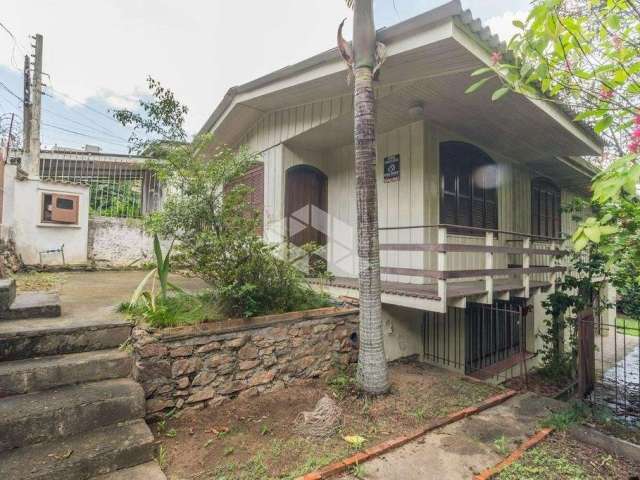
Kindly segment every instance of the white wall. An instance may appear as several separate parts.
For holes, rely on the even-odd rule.
[[[88,247],[88,256],[99,265],[118,266],[128,266],[135,263],[137,267],[142,263],[154,260],[153,243],[153,237],[145,233],[142,227],[142,221],[137,219],[102,217],[94,217],[89,220]],[[162,242],[164,252],[168,247],[167,242]]]
[[[87,259],[88,218],[89,208],[89,187],[85,186],[42,182],[36,179],[13,181],[14,191],[13,226],[16,244],[17,253],[22,256],[24,263],[28,265],[37,265],[40,261],[39,252],[58,248],[64,243],[65,259],[67,264],[85,264]],[[79,195],[79,219],[77,225],[50,224],[41,222],[42,197],[43,193],[58,193]],[[57,254],[43,255],[43,264],[61,264],[61,256]]]

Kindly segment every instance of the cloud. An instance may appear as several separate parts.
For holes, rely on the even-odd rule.
[[[518,11],[509,11],[505,12],[501,15],[489,18],[485,23],[493,33],[498,35],[502,41],[508,42],[518,31],[518,30],[513,24],[514,19],[524,21],[529,13],[523,9]]]

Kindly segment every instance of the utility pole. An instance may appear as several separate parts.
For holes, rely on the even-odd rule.
[[[31,117],[29,137],[29,152],[28,156],[29,160],[27,165],[23,165],[23,169],[32,177],[39,177],[40,162],[40,132],[41,110],[42,82],[42,71],[43,39],[42,34],[36,34],[34,38],[35,40],[35,46],[33,76],[33,83],[31,91]]]
[[[29,153],[30,141],[31,119],[31,76],[30,59],[29,55],[25,55],[24,60],[24,72],[23,77],[24,81],[23,96],[23,151],[25,154]]]

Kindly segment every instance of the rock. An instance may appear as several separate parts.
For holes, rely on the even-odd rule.
[[[186,401],[187,404],[191,404],[208,400],[212,398],[216,395],[216,391],[212,388],[204,388],[192,394]]]
[[[193,351],[193,346],[187,345],[188,346],[183,346],[171,349],[170,354],[172,358],[179,357],[184,357],[192,355]]]
[[[198,358],[188,358],[186,359],[178,360],[173,363],[171,373],[172,371],[172,377],[174,378],[182,376],[187,375],[194,372],[200,368],[202,361]]]
[[[183,406],[185,402],[186,401],[182,398],[178,399],[175,406],[177,407],[175,408],[181,409]]]
[[[214,381],[218,375],[215,371],[205,370],[197,374],[193,381],[193,385],[196,386],[208,385]]]
[[[133,371],[133,376],[136,381],[141,382],[145,382],[151,380],[156,380],[160,378],[171,377],[171,363],[167,360],[161,360],[145,361],[141,360],[136,362]]]
[[[234,339],[229,340],[225,344],[225,346],[229,348],[236,349],[240,348],[246,344],[250,337],[247,335],[243,335],[239,337]]]
[[[249,379],[249,385],[252,386],[262,385],[271,382],[275,377],[275,371],[271,370],[272,371],[267,371],[259,372]]]
[[[218,393],[222,395],[230,395],[237,392],[241,391],[245,389],[247,385],[244,381],[233,381],[231,382],[227,382],[221,386],[223,388],[218,389]]]
[[[219,406],[227,400],[227,398],[222,396],[218,396],[206,402],[207,407],[211,407],[214,408]]]
[[[262,360],[264,367],[270,367],[276,364],[277,362],[277,358],[273,355],[268,355],[262,358],[264,359]]]
[[[258,350],[255,346],[251,344],[247,344],[242,348],[238,351],[238,358],[241,360],[250,360],[255,359],[258,355]]]
[[[147,414],[154,413],[158,412],[171,407],[175,406],[175,402],[171,399],[166,399],[159,398],[155,399],[151,399],[146,401],[146,408]]]
[[[259,360],[244,360],[239,363],[238,369],[242,371],[249,370],[254,368],[260,365],[261,361]]]
[[[163,356],[167,354],[168,350],[166,346],[160,343],[150,343],[143,346],[137,350],[137,351],[141,358],[145,358]]]
[[[203,353],[201,354],[209,353],[216,350],[219,350],[221,346],[221,342],[215,341],[206,344],[200,347],[195,351],[198,353]]]
[[[184,389],[188,387],[190,382],[189,383],[189,378],[185,376],[178,379],[176,383],[176,387],[179,389]]]
[[[205,360],[205,366],[211,369],[213,369],[223,365],[231,363],[234,361],[234,357],[228,354],[215,354]]]

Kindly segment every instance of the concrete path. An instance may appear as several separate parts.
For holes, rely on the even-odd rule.
[[[530,393],[526,393],[514,397],[500,405],[430,433],[420,439],[362,465],[366,473],[364,477],[368,480],[450,480],[471,479],[473,475],[498,463],[539,428],[539,422],[553,412],[563,408],[566,404]],[[352,475],[345,475],[342,480],[357,480]]]
[[[59,274],[64,278],[59,294],[61,301],[63,318],[80,319],[99,323],[123,317],[115,312],[115,307],[124,301],[129,300],[136,287],[148,272],[144,271],[99,271],[95,272],[67,272]],[[176,275],[171,275],[170,280],[179,287],[191,292],[195,292],[208,288],[204,282],[196,278],[188,278]]]

